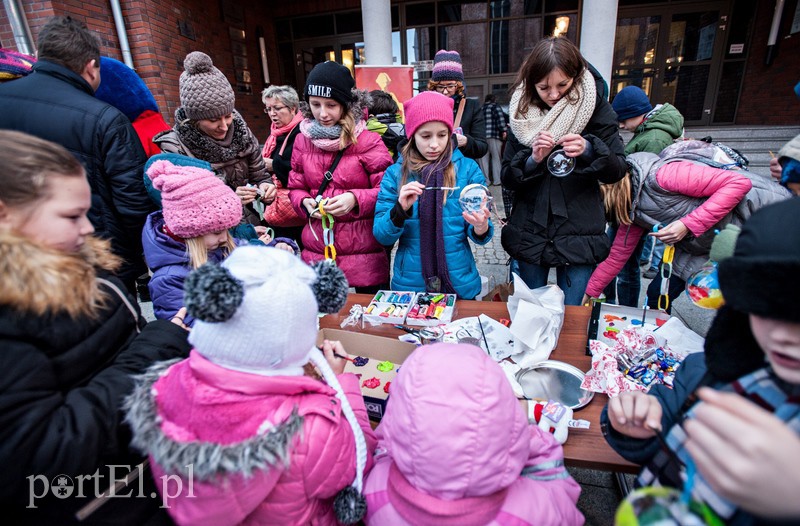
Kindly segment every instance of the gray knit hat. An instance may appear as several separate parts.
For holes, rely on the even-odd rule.
[[[213,65],[212,59],[203,52],[195,51],[188,54],[183,62],[185,71],[181,74],[179,83],[181,104],[184,109],[187,118],[192,120],[215,119],[232,113],[235,102],[235,95],[230,83],[223,73]]]

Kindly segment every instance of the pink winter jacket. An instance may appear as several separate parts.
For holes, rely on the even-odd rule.
[[[356,197],[357,205],[351,212],[334,218],[334,245],[336,252],[336,262],[345,274],[351,286],[372,286],[389,283],[389,261],[384,247],[378,243],[372,232],[377,197],[385,169],[392,164],[392,159],[378,134],[365,130],[358,135],[356,144],[350,145],[345,151],[324,194],[326,198],[350,192]],[[315,198],[322,183],[324,174],[330,167],[337,152],[320,150],[302,133],[297,135],[292,155],[289,179],[290,199],[295,210],[304,218],[308,215],[302,204],[303,198]],[[309,263],[324,258],[324,245],[321,219],[312,219],[304,227],[302,235],[303,247],[302,258]]]
[[[656,174],[656,181],[664,190],[689,197],[709,197],[706,201],[680,220],[694,236],[699,236],[716,224],[738,205],[752,187],[751,181],[745,176],[732,171],[715,169],[710,167],[680,162],[664,164]],[[586,294],[597,299],[614,277],[618,275],[633,252],[640,238],[648,233],[645,229],[635,224],[619,226],[609,256],[599,264],[591,276],[586,289]]]
[[[584,518],[575,506],[581,489],[564,468],[562,448],[551,435],[530,424],[501,369],[478,348],[470,345],[438,344],[418,348],[405,362],[392,385],[386,414],[377,430],[379,440],[374,467],[366,481],[367,514],[365,524],[382,526],[434,524],[438,526],[491,525],[542,525],[565,526],[583,524]]]
[[[176,480],[162,492],[172,518],[180,525],[293,524],[338,525],[331,502],[339,491],[353,482],[355,475],[356,457],[353,433],[342,413],[332,387],[309,377],[271,377],[223,369],[193,351],[189,358],[155,374],[151,389],[156,415],[151,416],[163,435],[148,445],[154,475],[160,489],[168,476],[180,476],[181,490]],[[371,454],[377,441],[370,426],[357,378],[351,374],[342,374],[338,378],[364,432],[368,449],[367,470],[372,466]],[[182,466],[178,471],[158,462],[159,457]]]

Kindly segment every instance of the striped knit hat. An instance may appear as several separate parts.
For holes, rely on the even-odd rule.
[[[459,53],[455,51],[439,50],[436,54],[434,60],[434,65],[431,80],[436,82],[447,81],[459,81],[463,83],[464,79],[462,67],[462,62]]]

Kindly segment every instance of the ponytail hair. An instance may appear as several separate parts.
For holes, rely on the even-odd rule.
[[[630,173],[629,172],[620,180],[611,184],[601,184],[600,187],[603,197],[604,206],[607,220],[614,222],[619,225],[628,225],[632,224],[631,211],[631,206],[632,194]]]

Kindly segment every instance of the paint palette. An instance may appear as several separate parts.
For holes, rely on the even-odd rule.
[[[663,311],[630,307],[604,303],[595,302],[587,331],[589,341],[597,340],[613,348],[619,333],[625,328],[641,326],[645,324],[661,327],[671,316]],[[587,341],[586,355],[591,355]]]
[[[395,378],[400,365],[389,361],[382,361],[378,359],[359,356],[354,356],[353,361],[346,364],[345,368],[345,372],[354,373],[359,379],[359,383],[361,391],[364,396],[384,400],[387,398],[390,392],[391,383]]]

